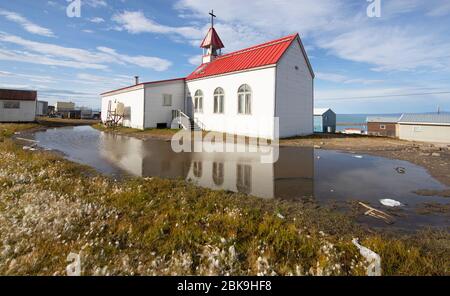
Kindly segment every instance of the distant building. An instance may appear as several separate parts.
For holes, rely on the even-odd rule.
[[[50,106],[52,105],[48,106],[47,113],[49,115],[54,114],[55,112],[55,106]]]
[[[314,132],[323,133],[335,133],[336,131],[336,114],[331,109],[327,108],[315,108],[314,111]]]
[[[350,134],[361,135],[365,134],[365,133],[362,129],[356,128],[347,128],[343,130],[342,133],[346,134]]]
[[[80,110],[81,114],[80,112],[81,119],[92,119],[93,117],[93,113],[92,109],[85,108],[81,108]]]
[[[75,103],[69,102],[57,102],[55,105],[55,113],[63,118],[72,119],[80,119],[81,117],[81,110],[77,110],[76,107]]]
[[[16,90],[4,89],[0,89],[0,122],[31,122],[35,120],[36,114],[36,107],[37,93],[36,91]]]
[[[374,117],[367,117],[367,127],[368,135],[376,136],[393,137],[398,137],[398,133],[397,131],[398,127],[397,122],[398,124],[399,117],[387,116],[378,116]]]
[[[404,114],[399,120],[399,138],[404,140],[440,143],[446,143],[450,144],[450,113],[443,113],[441,114]]]
[[[57,102],[55,106],[55,111],[58,112],[64,112],[71,111],[75,110],[75,103],[69,102]]]
[[[37,101],[36,110],[36,116],[44,116],[48,115],[48,102],[44,101]]]

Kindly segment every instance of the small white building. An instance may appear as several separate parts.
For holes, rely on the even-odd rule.
[[[102,94],[102,110],[101,114],[103,123],[107,120],[108,112],[108,108],[111,102],[119,102],[124,104],[124,116],[121,122],[123,126],[140,129],[163,127],[170,127],[173,119],[172,114],[172,110],[185,110],[185,78],[178,79],[140,83],[133,86],[109,92]]]
[[[36,113],[36,106],[37,92],[35,91],[20,90],[0,89],[0,122],[31,122],[35,121]]]
[[[400,139],[414,141],[450,144],[450,113],[442,113],[438,114],[403,114],[398,123],[398,135]]]
[[[201,45],[204,50],[203,62],[196,70],[185,78],[136,84],[126,88],[102,93],[102,121],[108,121],[109,109],[112,103],[123,103],[125,111],[121,123],[125,126],[140,129],[162,127],[170,127],[174,114],[185,116],[197,129],[270,139],[313,134],[313,101],[314,73],[301,40],[298,34],[292,35],[231,53],[222,55],[221,50],[224,46],[212,25]]]

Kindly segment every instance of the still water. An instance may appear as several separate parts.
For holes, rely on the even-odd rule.
[[[427,197],[416,195],[414,191],[422,189],[444,190],[445,186],[430,176],[425,169],[405,161],[326,150],[315,150],[311,148],[289,147],[280,147],[279,160],[273,164],[261,163],[261,155],[254,152],[228,153],[176,153],[172,151],[170,142],[161,140],[143,140],[101,132],[89,127],[85,126],[50,129],[32,134],[27,136],[37,141],[40,147],[62,152],[67,159],[93,167],[100,172],[120,178],[129,175],[146,177],[181,178],[207,188],[239,192],[267,199],[279,198],[292,201],[310,199],[322,205],[330,204],[348,206],[350,201],[358,200],[372,205],[380,209],[385,210],[378,200],[387,198],[399,201],[405,205],[398,210],[400,214],[394,227],[411,229],[423,226],[450,226],[448,215],[443,214],[421,215],[415,211],[422,205],[429,202],[447,204],[450,200],[439,197]],[[367,217],[360,217],[360,222],[383,227],[383,222]],[[395,170],[399,167],[405,168],[406,174],[400,174]]]

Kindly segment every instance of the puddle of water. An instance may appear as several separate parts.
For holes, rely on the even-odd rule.
[[[159,140],[140,140],[135,138],[102,133],[90,127],[68,127],[40,131],[28,137],[39,142],[39,146],[64,153],[67,159],[91,166],[101,172],[118,177],[128,175],[147,177],[156,176],[166,178],[183,178],[201,186],[217,190],[226,190],[244,193],[267,199],[278,198],[293,200],[305,198],[313,199],[320,204],[336,203],[345,205],[347,201],[356,200],[366,202],[384,210],[378,200],[387,198],[397,200],[405,205],[400,211],[405,215],[396,220],[396,227],[410,229],[426,226],[450,226],[447,215],[419,215],[414,212],[418,205],[426,202],[449,203],[448,199],[440,197],[423,197],[412,193],[420,189],[444,190],[446,187],[430,176],[425,169],[408,162],[364,155],[361,158],[349,153],[300,147],[281,147],[279,160],[274,164],[262,164],[258,153],[176,153],[171,150],[170,142]],[[367,217],[361,217],[360,222],[378,226],[384,226],[383,222]],[[399,174],[395,169],[399,167],[406,168],[406,174]]]

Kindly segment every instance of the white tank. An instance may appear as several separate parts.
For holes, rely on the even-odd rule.
[[[117,115],[122,116],[124,115],[124,110],[125,108],[123,103],[117,102],[112,102],[111,105],[111,112],[113,112]]]
[[[122,116],[124,115],[124,110],[125,108],[123,103],[118,102],[117,104],[116,102],[116,114]]]

